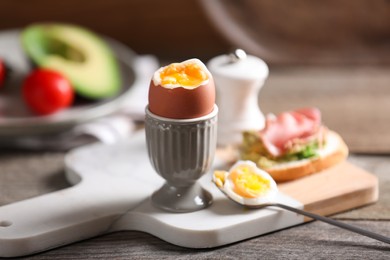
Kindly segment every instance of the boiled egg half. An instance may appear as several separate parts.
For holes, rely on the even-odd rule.
[[[277,184],[268,173],[258,168],[255,163],[248,161],[239,161],[233,165],[229,171],[215,171],[213,175],[213,181],[219,189],[223,192],[230,198],[243,205],[259,205],[259,204],[272,202],[278,191]]]

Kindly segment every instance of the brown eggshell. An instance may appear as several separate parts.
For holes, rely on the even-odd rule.
[[[152,79],[150,84],[149,93],[149,110],[154,114],[162,117],[174,119],[189,119],[204,116],[212,112],[215,102],[215,88],[213,79],[211,77],[207,84],[193,89],[187,89],[180,87],[170,89],[160,86],[155,86]]]

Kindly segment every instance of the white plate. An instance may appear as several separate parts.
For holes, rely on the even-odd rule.
[[[0,56],[12,69],[8,84],[0,90],[0,138],[16,137],[60,132],[69,129],[77,124],[111,114],[121,108],[131,93],[132,87],[136,79],[136,74],[134,68],[134,62],[136,55],[129,49],[115,40],[106,38],[106,40],[112,48],[118,59],[120,66],[123,84],[122,89],[119,94],[112,98],[98,101],[88,101],[78,98],[72,107],[52,115],[44,116],[37,116],[31,113],[26,106],[21,98],[21,85],[23,80],[32,68],[32,66],[22,49],[19,38],[20,30],[11,30],[0,33]]]

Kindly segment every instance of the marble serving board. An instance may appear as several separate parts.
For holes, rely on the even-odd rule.
[[[140,132],[129,140],[119,144],[112,145],[94,144],[71,151],[66,157],[66,177],[73,186],[69,188],[0,207],[0,257],[12,257],[32,254],[106,233],[124,230],[134,230],[146,232],[175,245],[193,248],[209,248],[224,245],[299,224],[309,220],[299,215],[284,210],[273,208],[250,210],[236,204],[227,199],[211,182],[211,172],[202,177],[201,184],[213,194],[214,203],[206,209],[190,213],[170,213],[157,209],[151,204],[150,195],[163,184],[163,180],[154,171],[149,163],[146,150],[144,133]],[[378,196],[378,185],[376,177],[349,163],[345,162],[325,171],[294,181],[279,185],[280,192],[275,200],[297,208],[303,208],[323,215],[327,215],[361,206],[376,201]],[[222,158],[217,156],[213,167],[218,169],[228,167]]]

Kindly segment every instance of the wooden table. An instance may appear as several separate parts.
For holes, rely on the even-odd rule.
[[[347,142],[352,152],[348,160],[354,164],[378,176],[380,184],[379,201],[375,204],[335,215],[334,218],[390,237],[390,131],[390,77],[389,68],[277,68],[271,69],[271,75],[260,95],[260,105],[264,112],[277,112],[299,106],[317,105],[323,111],[325,123],[330,127],[339,131]],[[148,234],[137,232],[120,232],[98,237],[25,258],[28,259],[128,259],[151,258],[155,259],[178,258],[209,259],[231,258],[296,259],[314,259],[318,258],[335,259],[384,259],[390,255],[390,246],[380,242],[316,221],[218,248],[197,250],[183,248],[169,244]],[[13,202],[68,187],[63,170],[63,152],[0,151],[0,206]]]

